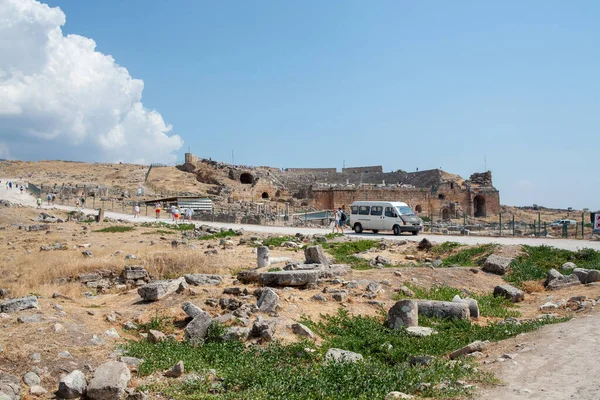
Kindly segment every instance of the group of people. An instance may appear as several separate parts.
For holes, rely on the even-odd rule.
[[[192,208],[188,207],[182,210],[176,205],[171,205],[169,211],[171,215],[172,221],[177,225],[180,221],[184,220],[185,221],[192,222],[193,210]],[[157,202],[155,205],[156,220],[160,219],[160,213],[163,208],[162,202]],[[137,212],[139,215],[139,208]]]
[[[19,189],[21,194],[22,194],[28,190],[28,184],[27,182],[19,184],[16,182],[11,181],[7,181],[6,184],[6,188],[7,190],[11,190],[14,188]]]
[[[330,226],[332,229],[332,233],[344,233],[344,226],[347,222],[346,206],[343,205],[337,209],[333,208],[332,212],[332,216],[330,218]]]

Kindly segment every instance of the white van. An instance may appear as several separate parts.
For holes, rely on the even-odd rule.
[[[360,233],[364,230],[370,230],[377,234],[381,230],[391,230],[396,236],[404,232],[410,232],[416,236],[422,229],[422,221],[406,203],[402,202],[368,201],[357,201],[351,204],[350,225],[356,233]]]

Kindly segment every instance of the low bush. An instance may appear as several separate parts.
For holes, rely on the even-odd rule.
[[[128,355],[145,359],[139,368],[139,374],[144,375],[168,369],[181,359],[184,363],[187,371],[203,375],[177,382],[148,384],[144,389],[170,397],[184,400],[212,398],[217,399],[367,399],[382,398],[391,391],[399,391],[424,397],[456,397],[469,395],[471,389],[465,388],[461,381],[478,382],[489,382],[492,378],[478,370],[475,363],[467,359],[452,362],[442,356],[475,340],[501,340],[560,320],[550,320],[496,324],[481,326],[465,321],[444,321],[423,318],[423,325],[434,327],[438,334],[423,338],[409,336],[405,329],[391,330],[384,325],[384,316],[373,317],[353,316],[343,309],[334,315],[324,315],[319,323],[303,317],[302,322],[312,328],[323,339],[321,347],[309,341],[290,344],[275,342],[265,347],[253,346],[247,347],[243,342],[224,342],[209,339],[203,345],[196,347],[185,342],[169,341],[152,344],[145,340],[138,342],[130,341],[125,348]],[[331,347],[358,352],[364,356],[364,362],[352,363],[325,362],[324,354]],[[410,366],[411,356],[432,355],[431,364]]]
[[[497,244],[492,243],[488,244],[480,245],[460,250],[456,253],[449,256],[443,260],[443,265],[452,265],[465,266],[482,265],[486,258],[493,253],[498,246]]]
[[[135,230],[135,228],[130,226],[111,226],[102,229],[96,230],[93,232],[102,233],[114,233],[127,232]]]
[[[372,248],[378,247],[379,242],[372,240],[360,240],[356,241],[352,241],[337,243],[323,243],[322,246],[326,250],[333,256],[336,263],[348,264],[354,269],[361,270],[373,268],[369,260],[368,260],[355,256],[355,254],[363,252]]]
[[[600,269],[600,252],[593,249],[587,248],[582,249],[575,252],[548,246],[534,246],[522,245],[524,253],[517,257],[511,264],[510,271],[503,278],[509,282],[521,286],[523,282],[535,280],[545,279],[547,273],[551,268],[559,269],[566,262],[574,262],[579,268]]]

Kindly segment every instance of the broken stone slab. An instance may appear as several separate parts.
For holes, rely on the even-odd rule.
[[[450,353],[449,357],[451,360],[463,355],[469,354],[475,352],[482,352],[486,348],[490,341],[475,341],[462,348]]]
[[[424,315],[430,317],[465,319],[470,319],[470,314],[469,305],[464,303],[457,303],[441,301],[427,300],[417,300],[417,307],[419,315]]]
[[[129,265],[131,266],[126,266],[122,272],[121,276],[126,280],[130,280],[147,279],[149,276],[144,266],[138,265]]]
[[[351,271],[351,267],[347,265],[343,264],[333,264],[329,265],[322,265],[317,269],[319,272],[319,279],[330,279],[342,276],[348,275]]]
[[[250,332],[250,328],[243,327],[239,327],[230,327],[226,328],[222,335],[220,337],[221,340],[228,341],[243,341],[248,337]]]
[[[569,275],[563,275],[562,277],[554,279],[547,283],[546,288],[550,290],[557,290],[566,287],[568,287],[582,284],[581,283],[580,278],[574,274]]]
[[[262,268],[270,266],[270,251],[268,247],[266,246],[259,246],[257,249],[257,268]]]
[[[39,231],[43,231],[50,230],[50,226],[42,224],[38,224],[34,225],[31,225],[27,227],[27,231],[32,232]]]
[[[496,274],[503,275],[507,273],[510,269],[510,265],[513,260],[512,258],[505,257],[493,254],[486,259],[483,268],[484,271]]]
[[[505,284],[507,285],[500,285],[495,287],[493,293],[493,297],[504,297],[510,300],[514,303],[519,302],[524,300],[525,293],[521,290],[511,285]]]
[[[12,313],[17,312],[23,310],[34,308],[38,308],[39,304],[36,296],[28,296],[27,297],[19,298],[11,300],[5,302],[0,305],[0,313]]]
[[[85,375],[82,371],[78,370],[74,370],[60,380],[58,389],[55,395],[59,398],[66,399],[77,399],[83,396],[86,392],[87,388],[87,384],[86,380]]]
[[[19,396],[20,388],[20,381],[19,377],[10,374],[0,370],[0,400],[16,400],[22,398]]]
[[[222,277],[218,275],[202,274],[185,274],[184,277],[185,280],[188,284],[197,286],[204,285],[219,285],[222,281]]]
[[[400,392],[394,391],[389,393],[385,396],[384,400],[409,400],[414,399],[414,396]]]
[[[118,361],[109,361],[97,367],[94,373],[94,375],[87,388],[87,397],[91,400],[112,400],[121,398],[125,393],[125,391],[131,378],[131,374],[126,364]]]
[[[319,275],[319,271],[315,270],[295,270],[293,271],[284,271],[264,272],[259,275],[259,283],[265,286],[305,286],[309,284],[313,284],[317,282]]]
[[[103,278],[101,274],[96,272],[91,272],[93,273],[86,273],[80,274],[78,278],[81,283],[85,284],[89,282],[98,281]]]
[[[388,312],[388,319],[387,324],[390,329],[398,329],[403,326],[409,327],[414,326],[418,326],[418,303],[414,300],[408,300],[404,299],[397,302]]]
[[[349,351],[336,348],[331,348],[326,352],[325,359],[326,361],[331,362],[341,363],[348,362],[360,362],[364,360],[364,358],[361,354]]]
[[[259,310],[266,313],[275,312],[278,306],[280,301],[279,297],[275,291],[269,288],[267,288],[262,291],[262,293],[257,303]]]
[[[318,245],[316,246],[309,246],[304,249],[305,258],[306,260],[306,264],[316,264],[329,265],[330,263],[329,259],[326,256],[323,250],[322,246]]]
[[[139,288],[138,289],[138,294],[146,301],[155,301],[175,292],[178,290],[179,286],[184,280],[183,278],[177,278],[179,279],[157,281],[149,283]]]
[[[244,284],[256,283],[259,282],[260,273],[258,271],[252,270],[248,270],[250,271],[242,271],[237,274],[237,280]]]
[[[575,263],[571,262],[565,262],[561,267],[560,269],[563,271],[568,272],[573,270],[578,267],[577,266]]]
[[[274,339],[274,337],[277,325],[277,321],[272,319],[266,320],[259,316],[254,322],[249,335],[251,337],[256,337],[260,338],[264,341],[270,341]]]
[[[177,378],[182,376],[184,374],[185,370],[183,361],[180,360],[168,371],[164,374],[167,377]]]
[[[340,302],[344,302],[346,299],[348,295],[348,291],[346,290],[340,289],[342,290],[333,290],[329,292],[332,298],[336,301]]]
[[[425,337],[430,336],[437,333],[433,328],[427,327],[413,326],[411,326],[407,328],[407,332],[409,336],[420,337]]]
[[[577,268],[573,269],[572,274],[576,275],[579,279],[579,280],[582,284],[586,284],[599,281],[600,279],[600,271],[580,268]]]
[[[274,257],[270,258],[270,263],[271,265],[276,264],[285,263],[289,263],[293,262],[292,258],[288,257]]]
[[[182,309],[186,314],[189,317],[194,318],[198,315],[204,312],[201,308],[190,302],[186,302],[182,304]]]
[[[156,330],[152,330],[151,328],[148,332],[148,337],[147,335],[148,340],[152,343],[158,343],[166,340],[166,336],[163,332]]]
[[[546,279],[544,285],[546,286],[552,281],[556,279],[559,279],[564,278],[564,275],[555,269],[550,269],[547,273]]]
[[[293,323],[291,327],[292,331],[297,335],[313,339],[315,338],[315,334],[309,328],[304,325],[300,323]]]
[[[452,302],[461,303],[467,304],[469,306],[470,316],[473,318],[479,318],[480,314],[477,300],[471,298],[467,298],[463,299],[458,295],[455,295],[453,299],[452,298]]]
[[[212,319],[209,314],[203,311],[199,314],[188,324],[184,330],[185,337],[190,343],[195,344],[201,344],[207,336],[209,328],[212,324]]]

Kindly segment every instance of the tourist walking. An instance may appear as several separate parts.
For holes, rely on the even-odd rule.
[[[48,205],[50,205],[52,197],[49,193],[47,196],[47,201]]]
[[[36,203],[37,201],[37,208],[41,208],[42,202],[42,201],[41,197],[38,196]]]
[[[54,193],[52,193],[51,200],[52,205],[54,205],[55,204],[56,194]]]
[[[82,197],[80,199],[81,208],[84,209],[85,205],[85,199],[86,198]]]
[[[341,206],[338,210],[338,214],[339,220],[338,226],[341,234],[345,233],[344,232],[344,226],[346,222],[347,216],[344,210],[343,210]],[[344,208],[346,207],[344,206],[343,206]]]
[[[331,221],[332,233],[336,233],[338,230],[338,225],[339,217],[338,212],[334,207],[333,210],[333,216],[331,219]]]
[[[140,210],[139,204],[136,204],[134,207],[134,218],[139,218]]]
[[[188,207],[185,211],[186,220],[190,222],[192,222],[192,219],[193,211],[191,207]]]
[[[160,202],[156,202],[155,205],[155,209],[156,217],[157,221],[160,217],[161,206]]]
[[[176,220],[175,219],[174,214],[175,216],[175,208],[176,208],[174,204],[172,204],[170,208],[170,210],[172,221]]]

